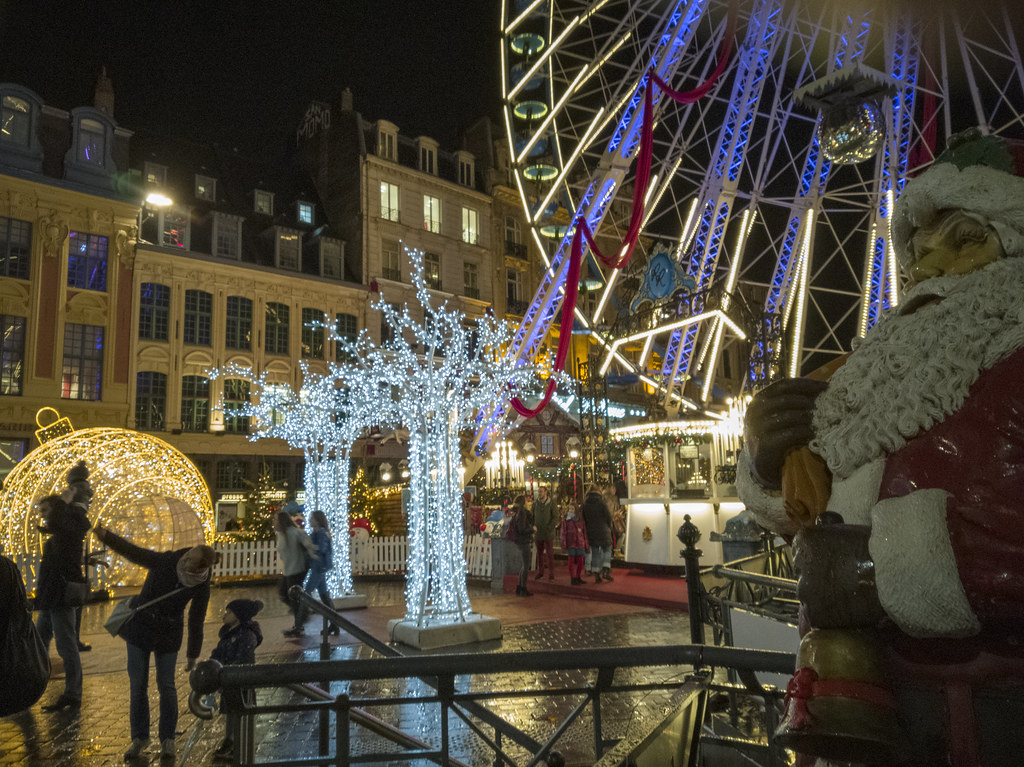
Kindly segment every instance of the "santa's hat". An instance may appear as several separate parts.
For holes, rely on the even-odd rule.
[[[929,224],[939,212],[946,210],[960,210],[991,226],[999,236],[1007,256],[1024,255],[1024,142],[997,136],[984,136],[975,128],[949,138],[947,148],[925,172],[908,182],[894,207],[891,224],[892,242],[895,251],[905,269],[912,266],[909,244],[914,231],[920,226]]]

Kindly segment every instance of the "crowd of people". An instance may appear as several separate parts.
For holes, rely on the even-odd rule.
[[[536,549],[536,581],[544,578],[555,579],[553,543],[557,536],[568,561],[571,585],[583,585],[585,572],[591,574],[596,584],[614,581],[611,569],[612,552],[620,542],[625,529],[625,518],[614,487],[595,485],[588,489],[581,504],[566,500],[560,507],[556,504],[547,487],[542,485],[538,488],[532,504],[528,506],[525,495],[516,496],[506,510],[505,536],[519,551],[521,564],[516,594],[523,597],[533,596],[527,587],[535,545]]]

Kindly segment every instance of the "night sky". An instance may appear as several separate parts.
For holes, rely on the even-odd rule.
[[[457,149],[460,131],[482,115],[499,118],[498,0],[446,0],[427,4],[412,0],[247,0],[161,1],[145,0],[0,0],[0,80],[30,87],[49,105],[65,109],[91,104],[97,75],[104,64],[115,87],[115,118],[120,125],[137,132],[188,135],[247,150],[280,148],[293,141],[296,128],[310,100],[335,101],[345,86],[353,89],[355,109],[368,119],[388,118],[407,134],[433,136],[447,149]]]

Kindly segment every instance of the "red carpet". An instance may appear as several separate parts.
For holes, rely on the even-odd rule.
[[[567,565],[556,563],[554,580],[549,580],[546,574],[543,579],[535,580],[535,572],[531,571],[527,587],[530,592],[658,608],[668,610],[687,610],[686,581],[681,577],[647,575],[639,569],[612,568],[613,581],[596,584],[593,575],[585,575],[583,585],[571,585]],[[518,584],[518,574],[504,576],[503,584],[505,593],[514,593]]]

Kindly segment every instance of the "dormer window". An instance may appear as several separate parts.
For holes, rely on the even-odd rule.
[[[216,179],[205,175],[195,174],[195,195],[196,199],[210,202],[216,202]]]
[[[300,201],[296,203],[297,208],[296,217],[300,223],[312,225],[314,223],[313,216],[314,216],[313,205],[309,203]]]
[[[32,108],[27,100],[10,95],[4,95],[0,101],[0,140],[24,147],[28,147],[29,143]]]
[[[394,133],[384,130],[380,130],[378,134],[378,153],[381,158],[386,160],[395,161],[397,156],[396,151],[396,137]]]
[[[145,184],[162,188],[166,187],[166,178],[167,168],[163,165],[146,161],[144,165]]]
[[[300,266],[300,260],[301,236],[299,231],[276,227],[276,265],[280,268],[298,272]]]
[[[256,213],[267,215],[273,215],[273,200],[274,196],[272,192],[261,190],[256,190],[254,198],[254,209]]]
[[[464,151],[457,152],[459,179],[459,183],[464,186],[472,187],[475,186],[475,161],[473,155]]]
[[[416,145],[420,152],[420,170],[433,176],[437,176],[437,143],[434,139],[421,136],[416,141]]]
[[[83,118],[79,121],[77,143],[77,159],[82,162],[101,167],[105,166],[106,134],[103,124],[96,120]]]

